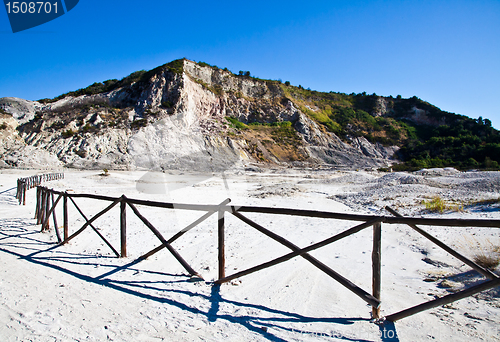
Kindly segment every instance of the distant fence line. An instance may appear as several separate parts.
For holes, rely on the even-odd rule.
[[[87,194],[72,194],[38,186],[35,216],[37,223],[42,225],[42,231],[48,231],[50,219],[52,215],[56,234],[59,244],[63,245],[80,234],[88,227],[92,228],[117,257],[127,257],[127,205],[160,241],[160,245],[137,259],[132,265],[151,256],[164,248],[168,249],[190,275],[203,279],[176,250],[172,245],[175,240],[213,215],[218,213],[218,279],[213,283],[221,284],[281,263],[297,256],[301,256],[372,306],[372,317],[379,320],[395,321],[426,310],[458,300],[500,285],[500,278],[494,273],[464,256],[420,228],[415,224],[437,226],[460,227],[479,227],[500,228],[500,220],[415,218],[403,217],[391,208],[385,207],[393,216],[362,215],[306,210],[264,207],[242,206],[230,206],[230,198],[217,205],[201,205],[158,202],[127,198],[125,195],[115,197]],[[466,264],[489,280],[464,290],[432,300],[384,317],[380,317],[381,293],[381,250],[382,223],[407,225],[429,240]],[[291,252],[275,259],[239,272],[226,276],[225,259],[225,213],[231,214],[268,237],[291,249]],[[372,295],[312,256],[310,252],[357,233],[368,227],[373,228],[372,271]],[[242,213],[259,213],[357,221],[362,223],[321,241],[304,248],[300,248],[285,238],[269,230],[243,215]],[[199,211],[206,213],[167,240],[153,224],[138,211],[137,205],[160,208]],[[120,253],[114,248],[93,224],[98,219],[120,203]],[[112,202],[110,205],[89,219],[75,202],[74,198],[85,198]],[[71,235],[69,234],[68,205],[70,200],[86,222]],[[63,238],[59,232],[55,209],[62,198],[63,202]],[[115,273],[118,269],[105,273],[97,278],[100,279]]]
[[[51,173],[47,174],[37,175],[25,178],[21,178],[17,179],[17,188],[16,199],[18,199],[20,205],[26,205],[26,191],[38,186],[40,186],[43,181],[48,181],[62,179],[64,178],[64,173]]]

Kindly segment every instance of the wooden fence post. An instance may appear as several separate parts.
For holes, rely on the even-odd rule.
[[[372,274],[373,272],[372,285],[373,297],[380,301],[381,297],[381,224],[382,223],[378,222],[373,225],[373,240],[372,263]],[[380,318],[380,306],[378,307],[372,307],[372,318],[376,319]]]
[[[43,214],[44,202],[43,203],[44,197],[44,190],[41,186],[40,189],[40,202],[39,206],[38,219],[37,224],[41,224],[43,218]]]
[[[45,188],[42,188],[41,191],[41,206],[40,211],[41,209],[40,216],[40,220],[39,224],[41,224],[45,221],[45,217],[46,209],[45,210],[46,204],[46,193]],[[43,232],[43,228],[42,226],[42,230]]]
[[[225,278],[225,240],[224,231],[225,227],[224,216],[225,210],[221,207],[219,208],[218,217],[218,256],[219,270],[218,275],[219,273],[219,279]]]
[[[18,194],[17,198],[19,202],[19,205],[23,204],[22,203],[22,181],[20,180],[18,180]]]
[[[127,256],[127,252],[126,231],[126,203],[127,205],[126,199],[122,197],[120,205],[120,225],[121,247],[121,257],[125,257]]]
[[[42,226],[42,230],[47,231],[48,231],[50,227],[49,216],[50,215],[49,212],[51,207],[50,204],[50,193],[48,189],[46,189],[46,195],[45,214],[45,219],[46,225],[44,226]]]
[[[16,195],[16,199],[19,200],[20,185],[20,181],[18,178],[17,183],[17,188]]]
[[[60,194],[57,200],[58,201],[54,201],[54,193],[51,193],[52,212],[53,219],[55,232],[58,240],[59,245],[62,242],[59,231],[56,215],[56,206],[58,202],[60,199],[61,195]]]
[[[41,222],[43,222],[44,204],[45,197],[44,190],[41,186],[40,191],[40,204],[39,215],[39,219],[37,222],[37,224],[41,224]]]
[[[40,222],[40,217],[41,209],[40,211],[41,205],[41,190],[38,186],[37,188],[37,199],[36,214],[35,218],[37,219],[37,224],[41,223]]]
[[[63,223],[64,221],[63,236],[64,236],[63,241],[64,241],[68,238],[69,234],[68,219],[68,195],[66,191],[63,195]]]
[[[36,200],[35,213],[34,218],[36,219],[38,218],[38,214],[39,198],[39,190],[37,186],[36,191]]]
[[[25,196],[26,198],[26,181],[22,181],[21,184],[22,200],[22,204],[25,205],[26,205]]]

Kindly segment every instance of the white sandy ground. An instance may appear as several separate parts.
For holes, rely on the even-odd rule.
[[[50,233],[41,233],[34,219],[35,190],[28,191],[27,206],[19,206],[14,199],[16,178],[41,173],[33,170],[0,170],[0,341],[372,341],[500,341],[500,289],[496,289],[383,326],[370,323],[371,308],[358,297],[300,257],[218,287],[211,285],[217,276],[217,223],[215,214],[172,244],[206,281],[191,281],[183,267],[165,249],[145,261],[123,268],[139,256],[159,245],[159,241],[131,211],[127,210],[128,258],[118,259],[90,228],[66,245],[57,247],[52,220]],[[437,216],[423,211],[422,199],[436,195],[466,204],[474,200],[500,197],[500,173],[464,173],[446,172],[413,174],[399,173],[305,171],[227,172],[224,181],[221,175],[199,175],[178,173],[113,172],[105,178],[96,171],[65,170],[65,179],[45,183],[50,187],[61,190],[70,189],[76,193],[92,193],[169,202],[217,204],[229,197],[234,205],[252,205],[391,215],[382,209],[389,204],[405,215]],[[387,315],[461,288],[461,283],[474,284],[483,281],[482,277],[407,227],[384,224],[382,228],[382,314]],[[226,218],[226,273],[230,274],[286,254],[289,250],[228,214]],[[371,292],[371,231],[369,227],[357,234],[310,253],[367,291]],[[303,248],[357,224],[353,222],[256,214],[246,215]],[[467,255],[499,245],[499,229],[425,227],[429,231]],[[137,207],[168,238],[204,213],[198,212]],[[499,203],[491,205],[467,206],[460,212],[449,211],[439,217],[500,219]],[[94,223],[119,251],[119,211],[118,206]],[[75,199],[86,215],[91,217],[110,203],[95,200]],[[70,232],[76,231],[85,222],[70,204]],[[57,211],[58,224],[62,226],[62,208]]]

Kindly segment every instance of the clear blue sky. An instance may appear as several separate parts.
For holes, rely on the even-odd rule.
[[[416,96],[445,110],[475,118],[480,116],[491,119],[495,128],[500,128],[500,0],[406,1],[273,1],[175,1],[163,0],[132,1],[122,0],[81,0],[73,10],[53,21],[26,31],[13,34],[10,28],[5,8],[0,7],[0,97],[13,96],[33,100],[54,96],[112,78],[119,79],[137,70],[147,70],[181,57],[227,68],[236,73],[240,70],[249,70],[253,76],[269,79],[280,79],[318,91],[363,92],[406,97]]]

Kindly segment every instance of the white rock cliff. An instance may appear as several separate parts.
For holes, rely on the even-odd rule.
[[[289,162],[266,150],[265,155],[271,156],[267,161],[275,164],[304,166],[327,164],[349,168],[371,167],[387,165],[395,149],[372,143],[361,137],[352,138],[350,143],[342,141],[334,134],[326,131],[298,109],[284,94],[282,89],[274,83],[247,77],[238,77],[229,72],[207,66],[201,66],[189,60],[183,60],[183,73],[175,72],[167,67],[157,68],[150,78],[107,92],[92,95],[68,96],[51,103],[44,103],[13,98],[0,98],[0,108],[3,112],[0,121],[8,126],[0,131],[0,166],[33,167],[58,167],[161,170],[180,169],[207,171],[223,170],[238,164],[259,161],[252,152],[245,135],[235,134],[225,117],[233,117],[244,123],[291,121],[301,141],[300,152],[305,156],[299,161]]]

